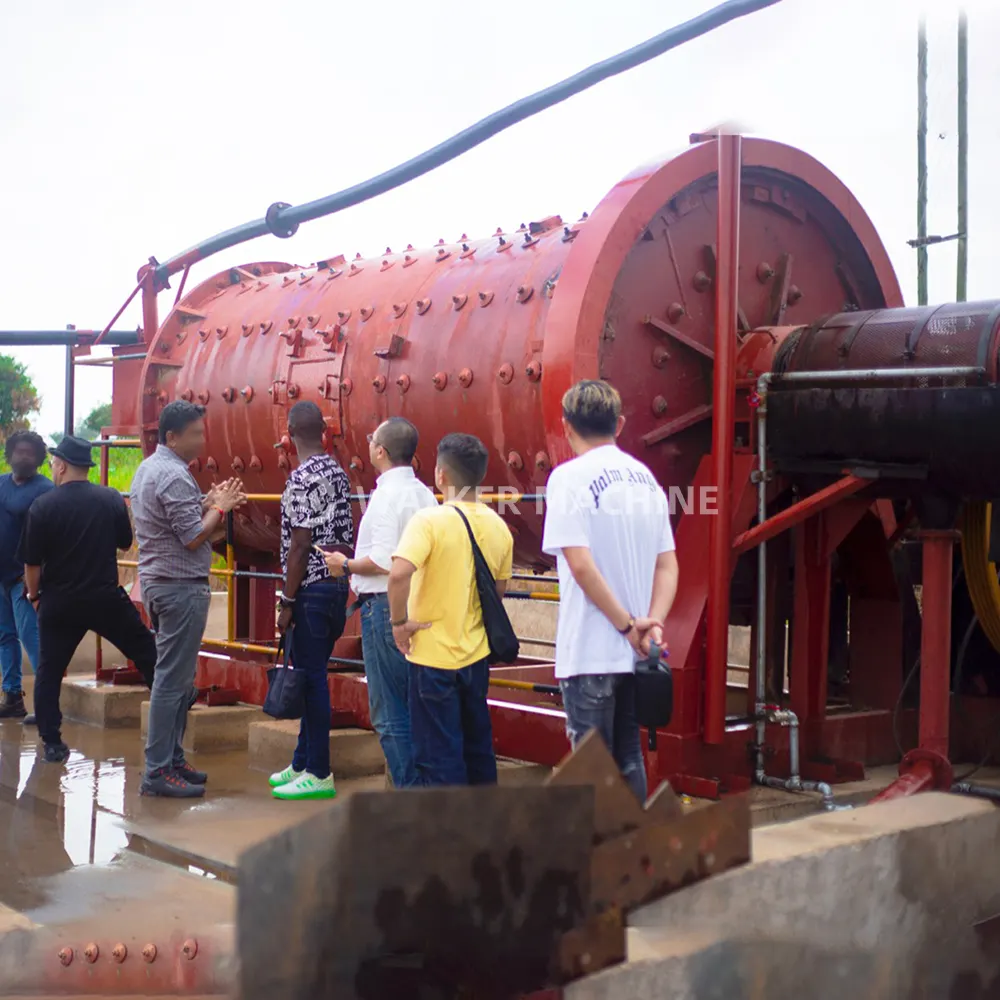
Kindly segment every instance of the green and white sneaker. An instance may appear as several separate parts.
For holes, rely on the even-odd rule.
[[[272,774],[269,779],[269,783],[272,788],[281,786],[287,784],[306,772],[296,770],[290,765],[283,770]]]
[[[332,799],[337,795],[332,774],[328,775],[325,779],[320,779],[308,772],[304,772],[290,782],[274,788],[272,792],[273,796],[280,799],[295,800]]]

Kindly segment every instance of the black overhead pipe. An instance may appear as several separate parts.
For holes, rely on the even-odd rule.
[[[238,226],[206,240],[162,263],[153,259],[158,287],[166,287],[170,276],[213,254],[270,233],[281,238],[292,237],[301,223],[332,214],[394,189],[437,168],[479,145],[494,135],[609,78],[636,67],[666,52],[739,18],[774,5],[781,0],[727,0],[714,8],[624,51],[591,66],[562,81],[499,110],[419,155],[374,177],[334,194],[297,206],[277,201],[269,207],[264,218]]]
[[[87,330],[63,330],[0,330],[0,347],[17,346],[41,347],[50,346],[81,346],[93,343],[101,331]],[[114,330],[108,332],[101,341],[102,346],[127,346],[142,343],[142,334],[138,330]]]

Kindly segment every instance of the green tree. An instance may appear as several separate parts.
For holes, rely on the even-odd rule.
[[[76,429],[79,436],[92,440],[100,437],[102,427],[112,425],[112,405],[109,401],[94,408]]]
[[[39,412],[40,400],[37,391],[23,364],[8,355],[0,355],[0,439],[5,440],[7,436],[17,430],[29,428],[29,415]]]

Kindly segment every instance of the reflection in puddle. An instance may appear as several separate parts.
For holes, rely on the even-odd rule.
[[[74,865],[108,863],[127,845],[127,839],[119,821],[123,814],[126,776],[124,760],[91,761],[74,752],[66,763],[60,784],[60,797],[62,804],[62,834],[64,847]]]
[[[0,902],[22,910],[44,905],[48,897],[47,878],[81,865],[108,865],[128,845],[121,823],[126,795],[127,776],[124,757],[116,757],[96,762],[74,751],[64,766],[44,763],[34,742],[19,727],[0,727]]]

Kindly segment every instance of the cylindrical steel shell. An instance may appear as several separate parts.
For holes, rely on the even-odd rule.
[[[622,394],[626,424],[619,443],[647,463],[662,484],[687,488],[710,442],[717,183],[715,143],[693,145],[672,159],[639,169],[616,186],[587,219],[567,224],[556,216],[514,231],[351,261],[337,257],[305,267],[263,262],[225,271],[191,291],[166,318],[151,345],[142,380],[142,434],[146,452],[153,448],[158,415],[166,401],[181,397],[203,402],[207,410],[207,452],[194,471],[203,486],[239,471],[250,493],[280,494],[295,459],[287,439],[287,410],[300,399],[317,401],[327,418],[330,448],[364,492],[373,486],[366,435],[390,414],[409,417],[421,431],[417,475],[431,483],[437,441],[451,430],[475,433],[491,455],[484,487],[532,494],[543,489],[552,465],[569,457],[561,422],[561,398],[568,387],[580,378],[607,378]],[[807,154],[776,143],[749,138],[743,142],[740,295],[741,328],[805,324],[844,308],[875,309],[902,301],[887,255],[861,207],[837,179]],[[277,548],[277,510],[257,503],[236,519],[239,547],[272,554]],[[509,518],[520,563],[541,566],[542,504],[520,503]]]
[[[786,471],[863,466],[879,467],[882,479],[905,482],[910,492],[930,492],[954,497],[992,499],[1000,496],[1000,389],[997,384],[1000,337],[1000,300],[928,307],[844,313],[789,333],[775,352],[773,372],[817,373],[815,381],[774,381],[767,397],[770,451],[779,468]],[[983,374],[944,379],[909,376],[910,368],[979,368]],[[839,372],[889,372],[862,383],[836,378]]]

